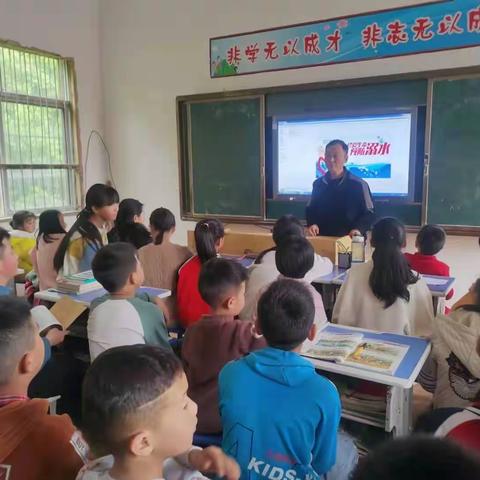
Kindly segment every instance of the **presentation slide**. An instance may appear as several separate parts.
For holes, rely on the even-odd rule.
[[[349,148],[349,157],[346,166],[351,172],[368,182],[373,195],[405,197],[409,194],[410,145],[412,116],[410,113],[314,120],[281,120],[277,121],[278,135],[278,195],[310,195],[313,181],[328,172],[324,159],[326,146],[330,140],[338,138],[346,142]]]

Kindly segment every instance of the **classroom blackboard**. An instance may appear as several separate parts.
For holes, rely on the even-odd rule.
[[[480,226],[480,78],[457,79],[433,81],[432,117],[428,184],[427,221],[431,223],[460,226]]]
[[[216,101],[192,102],[188,104],[188,118],[189,146],[188,150],[191,209],[192,216],[206,216],[210,215],[262,219],[264,210],[263,177],[263,146],[264,124],[263,97],[259,96]]]

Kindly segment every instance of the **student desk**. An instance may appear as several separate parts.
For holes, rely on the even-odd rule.
[[[438,312],[439,300],[445,298],[452,286],[455,280],[455,277],[445,277],[430,275],[426,275],[422,274],[421,277],[425,280],[432,295],[434,311],[435,315]],[[338,289],[344,282],[348,273],[348,269],[342,269],[335,266],[332,273],[315,279],[313,283],[324,285],[335,285]]]
[[[106,294],[106,290],[102,288],[81,294],[69,294],[61,292],[55,289],[50,289],[37,292],[34,295],[36,300],[41,300],[55,303],[60,300],[63,296],[67,296],[76,301],[88,307],[96,299]],[[137,291],[140,293],[147,293],[154,297],[165,298],[169,297],[171,294],[171,290],[152,288],[154,287],[142,287]]]
[[[377,383],[387,387],[386,409],[384,421],[376,417],[342,408],[342,417],[357,422],[375,426],[383,429],[387,432],[391,432],[395,436],[401,436],[408,435],[412,427],[412,399],[413,385],[431,350],[430,342],[422,338],[378,332],[350,327],[327,324],[322,331],[329,333],[345,334],[350,333],[362,333],[365,339],[372,339],[396,343],[408,346],[408,352],[393,375],[383,373],[327,361],[304,357],[312,362],[316,370],[333,373],[338,375]]]

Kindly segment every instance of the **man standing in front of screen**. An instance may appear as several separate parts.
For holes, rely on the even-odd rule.
[[[348,159],[348,146],[344,141],[336,139],[329,142],[325,150],[325,161],[328,171],[325,175],[315,180],[310,201],[306,208],[306,216],[309,235],[314,236],[320,235],[325,236],[364,235],[371,227],[375,217],[372,196],[368,184],[345,168],[345,164]]]

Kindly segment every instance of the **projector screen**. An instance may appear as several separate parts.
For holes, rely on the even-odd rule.
[[[313,181],[328,171],[324,161],[325,147],[330,140],[340,138],[349,145],[349,158],[346,166],[351,172],[367,181],[374,196],[391,197],[409,197],[411,193],[409,188],[410,183],[410,149],[412,125],[412,112],[391,114],[304,120],[293,119],[277,120],[277,150],[276,195],[311,195]]]

